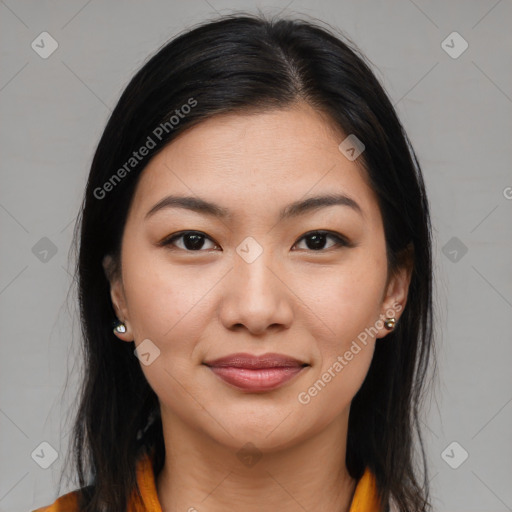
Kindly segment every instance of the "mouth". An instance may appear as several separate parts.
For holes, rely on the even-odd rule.
[[[211,367],[230,367],[250,369],[264,369],[282,367],[290,368],[291,367],[300,367],[307,366],[308,364],[296,358],[282,354],[272,353],[263,354],[258,356],[246,353],[236,353],[202,363]]]
[[[264,392],[277,389],[305,370],[309,364],[292,357],[280,354],[265,354],[258,356],[242,353],[227,356],[203,363],[217,376],[226,383],[240,390],[250,392]]]

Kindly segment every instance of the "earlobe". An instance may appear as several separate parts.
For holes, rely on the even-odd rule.
[[[128,317],[124,293],[120,276],[115,266],[114,260],[110,255],[106,255],[103,259],[102,263],[105,273],[105,275],[110,284],[110,294],[112,305],[118,320],[113,324],[113,332],[120,340],[129,342],[133,341],[133,337],[131,334],[127,319]]]
[[[120,290],[121,286],[120,282],[116,280],[111,286],[111,300],[118,320],[113,330],[114,334],[123,341],[130,342],[134,339],[133,335],[129,326],[127,310],[122,290]]]
[[[382,305],[383,309],[381,315],[383,326],[376,338],[383,338],[395,328],[406,305],[411,277],[412,269],[411,265],[406,263],[393,273],[388,282],[384,299]]]
[[[129,327],[126,322],[118,321],[113,324],[113,334],[117,337],[122,341],[129,342],[133,342],[134,338]]]

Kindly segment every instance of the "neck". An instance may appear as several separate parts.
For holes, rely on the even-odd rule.
[[[162,414],[166,455],[164,466],[156,479],[157,491],[163,512],[185,511],[224,512],[231,510],[243,510],[247,512],[255,512],[263,510],[278,510],[282,512],[301,512],[308,510],[331,512],[348,512],[356,484],[355,480],[349,476],[345,463],[348,412],[346,416],[338,419],[305,440],[286,447],[258,450],[252,456],[241,457],[240,449],[246,444],[243,440],[231,447],[220,443],[180,422],[179,417]]]

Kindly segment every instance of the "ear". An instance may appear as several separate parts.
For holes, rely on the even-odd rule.
[[[102,264],[106,277],[110,284],[110,294],[113,307],[118,320],[124,323],[126,327],[126,332],[123,333],[113,332],[121,340],[129,342],[133,341],[133,335],[129,323],[129,318],[127,305],[120,271],[114,259],[111,255],[107,254],[103,259]]]
[[[395,318],[396,324],[403,313],[407,302],[408,293],[413,267],[413,248],[410,244],[399,256],[398,260],[398,268],[389,276],[384,296],[382,302],[382,306],[380,318],[384,321],[388,318]],[[384,338],[390,331],[384,325],[379,331],[375,338]]]

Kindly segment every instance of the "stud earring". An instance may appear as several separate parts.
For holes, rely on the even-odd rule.
[[[126,331],[126,327],[124,323],[122,322],[118,322],[114,329],[113,328],[114,333],[125,333]]]
[[[396,323],[396,319],[394,318],[386,318],[384,325],[387,328],[385,329],[391,330],[394,328]]]

